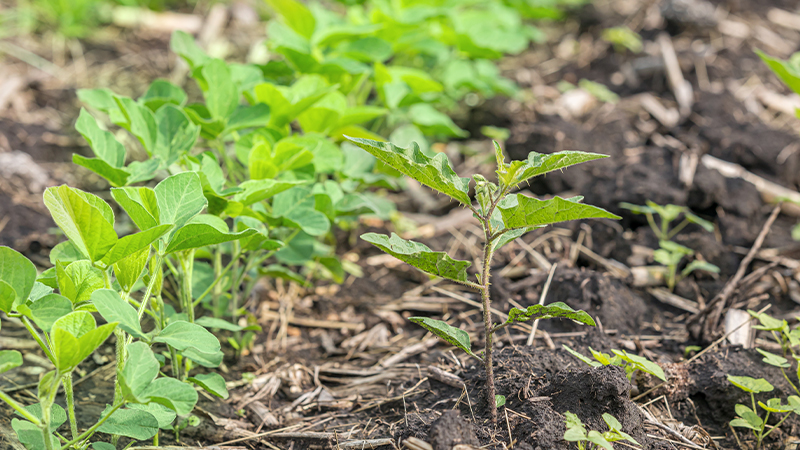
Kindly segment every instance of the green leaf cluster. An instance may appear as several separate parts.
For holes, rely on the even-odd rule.
[[[632,437],[628,434],[622,431],[622,426],[618,420],[610,414],[603,413],[602,418],[610,430],[602,433],[595,430],[587,430],[583,423],[577,415],[568,411],[564,413],[566,429],[564,436],[564,440],[577,443],[580,449],[586,448],[586,442],[608,450],[614,450],[614,446],[610,443],[624,440],[641,447],[641,445]]]
[[[623,350],[611,349],[614,356],[601,352],[595,350],[590,347],[588,348],[594,359],[591,359],[576,351],[564,344],[562,348],[581,361],[593,367],[606,366],[612,365],[623,367],[629,379],[632,379],[636,370],[655,376],[663,381],[667,381],[664,371],[658,364],[651,361],[646,358],[633,354]]]

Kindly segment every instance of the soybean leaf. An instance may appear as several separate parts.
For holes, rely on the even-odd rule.
[[[408,148],[400,148],[390,143],[345,136],[349,140],[391,167],[429,187],[450,196],[465,205],[470,205],[469,190],[469,184],[470,178],[460,178],[452,168],[448,159],[443,153],[439,153],[433,158],[426,157],[420,150],[418,145],[414,143]]]
[[[69,264],[66,268],[58,261],[56,265],[57,281],[61,294],[66,297],[75,304],[77,304],[88,301],[92,293],[98,289],[104,287],[105,283],[103,272],[99,269],[95,267],[87,260],[80,260]]]
[[[759,400],[758,404],[761,408],[772,413],[782,413],[791,412],[794,410],[792,406],[788,405],[781,405],[781,400],[778,398],[773,398],[768,400],[766,404],[760,401]]]
[[[126,155],[124,146],[117,141],[113,134],[100,128],[93,116],[84,109],[81,109],[80,115],[75,127],[86,140],[98,158],[87,158],[77,154],[73,154],[73,162],[95,172],[105,178],[114,186],[124,186],[127,182],[130,173],[123,168]]]
[[[29,421],[13,418],[11,421],[11,425],[16,434],[19,441],[29,450],[40,450],[46,448],[42,432],[38,426]],[[60,444],[60,440],[50,433],[49,437],[52,443],[53,448],[57,448]]]
[[[758,319],[761,325],[757,326],[752,327],[754,328],[766,331],[779,331],[788,326],[787,320],[782,320],[776,319],[765,313],[760,313],[752,310],[748,310],[748,313],[754,318]]]
[[[147,344],[140,341],[128,345],[127,349],[128,357],[121,375],[120,380],[123,394],[127,401],[135,402],[139,403],[147,401],[147,397],[143,395],[145,390],[158,375],[159,371],[159,364],[155,357],[153,352]]]
[[[180,87],[164,79],[155,79],[149,86],[147,91],[137,100],[148,107],[151,111],[156,112],[165,104],[170,104],[178,106],[184,105],[187,100],[187,95]]]
[[[123,436],[138,440],[143,440],[152,438],[159,431],[157,419],[151,414],[145,411],[133,409],[117,409],[97,430],[100,432],[115,435]],[[109,404],[103,412],[104,417],[112,408]]]
[[[119,327],[126,332],[139,339],[147,339],[141,327],[137,311],[127,302],[122,299],[116,291],[109,289],[99,289],[91,295],[92,302],[104,319],[108,322],[117,322]]]
[[[116,446],[110,443],[104,442],[95,442],[91,444],[93,449],[94,450],[116,450]]]
[[[159,428],[163,430],[168,430],[172,429],[172,423],[178,415],[175,412],[164,406],[157,403],[150,403],[148,404],[129,404],[126,408],[144,411],[150,414],[157,419]],[[115,450],[115,448],[110,448],[109,450]],[[105,448],[100,450],[106,450]]]
[[[759,431],[763,425],[763,420],[759,417],[757,413],[746,406],[738,403],[735,407],[736,414],[742,418],[741,422],[737,422],[737,418],[730,422],[732,426],[749,428]]]
[[[238,105],[239,97],[236,87],[232,79],[229,67],[225,62],[217,58],[213,58],[206,62],[201,69],[203,78],[205,82],[204,93],[208,110],[211,114],[211,118],[217,120],[227,120],[233,113]]]
[[[144,231],[154,227],[159,224],[160,213],[157,198],[154,190],[147,187],[127,187],[111,189],[111,193],[117,202],[128,214],[132,220],[140,230]]]
[[[224,357],[223,352],[219,350],[208,352],[203,352],[193,347],[190,347],[183,351],[183,356],[204,367],[213,368],[219,367]]]
[[[183,351],[191,347],[195,348],[205,353],[212,353],[220,350],[220,343],[216,337],[201,326],[191,323],[183,321],[175,321],[168,325],[155,337],[153,341],[167,344],[175,348],[176,350]]]
[[[362,239],[374,245],[389,254],[427,273],[440,277],[462,282],[468,281],[467,268],[472,264],[467,261],[454,260],[444,252],[435,252],[423,244],[403,239],[393,232],[391,237],[374,233],[361,234]]]
[[[189,65],[193,69],[202,66],[209,58],[207,54],[197,45],[193,37],[189,34],[183,31],[177,31],[172,34],[170,41],[170,49],[174,52],[182,57]]]
[[[83,311],[76,311],[61,318],[54,323],[52,331],[53,339],[53,350],[56,359],[55,363],[57,368],[61,373],[65,373],[73,369],[99,347],[108,337],[116,327],[116,322],[97,327],[94,319],[90,313]]]
[[[117,241],[117,236],[113,226],[113,214],[108,218],[108,205],[96,196],[63,185],[58,187],[47,188],[44,194],[44,202],[55,222],[78,249],[93,262],[100,260]]]
[[[229,395],[224,378],[220,375],[216,373],[211,373],[207,374],[200,374],[196,376],[187,378],[188,380],[196,384],[204,389],[208,392],[220,398],[227,399]]]
[[[151,244],[166,233],[172,226],[168,224],[164,224],[133,234],[120,238],[100,261],[106,267],[110,266],[123,259],[133,254],[149,248]]]
[[[146,107],[137,103],[129,97],[115,96],[114,99],[124,118],[122,121],[116,123],[132,133],[140,142],[149,155],[152,155],[157,137],[157,125],[152,111]]]
[[[477,357],[472,351],[469,335],[466,331],[454,327],[443,321],[424,317],[410,317],[409,320],[425,328],[436,336],[466,352],[469,355]]]
[[[611,443],[607,441],[603,435],[597,431],[591,429],[587,434],[587,440],[593,443],[598,446],[603,448],[607,450],[614,450],[614,449]]]
[[[127,257],[122,259],[113,265],[113,269],[116,276],[117,281],[124,292],[130,293],[134,286],[141,276],[147,262],[151,249],[147,247]]]
[[[199,136],[200,131],[200,127],[191,121],[183,109],[171,104],[162,107],[156,112],[155,117],[157,125],[157,136],[153,153],[163,161],[160,163],[167,167],[175,162],[182,155],[191,150]]]
[[[445,114],[437,110],[430,103],[419,103],[410,107],[408,115],[412,118],[412,122],[420,128],[425,134],[432,135],[454,137],[465,137],[470,134],[459,127]]]
[[[506,397],[502,395],[495,395],[495,404],[497,408],[501,408],[500,407],[505,405],[506,401]]]
[[[298,34],[309,40],[314,33],[316,26],[316,21],[314,16],[306,6],[300,2],[295,0],[267,0],[267,2],[276,12],[282,16],[284,22],[293,30]]]
[[[762,361],[770,365],[781,368],[785,368],[792,367],[788,360],[782,357],[763,350],[759,348],[755,348],[764,357]]]
[[[173,378],[158,378],[148,385],[141,394],[141,397],[147,398],[151,401],[162,405],[174,411],[180,416],[190,414],[198,400],[197,391],[188,384]]]
[[[328,232],[330,228],[330,221],[323,213],[315,209],[315,197],[312,189],[303,186],[299,186],[276,195],[273,201],[273,206],[272,215],[275,217],[281,217],[289,221],[288,225],[294,228],[300,228],[309,235],[315,236],[319,236]]]
[[[596,326],[595,322],[588,313],[581,310],[576,311],[562,302],[556,302],[546,305],[532,305],[524,310],[516,308],[512,308],[505,323],[513,323],[514,321],[523,322],[533,319],[565,318],[580,322],[592,326]]]
[[[56,245],[50,252],[49,259],[54,266],[58,260],[63,263],[68,263],[80,260],[85,258],[77,248],[68,240]]]
[[[244,190],[234,195],[234,200],[240,202],[245,206],[265,200],[277,194],[287,190],[295,186],[306,183],[304,181],[290,180],[285,181],[281,180],[264,179],[262,180],[249,180],[242,183],[238,186]]]
[[[22,308],[28,308],[29,317],[34,321],[39,328],[46,332],[51,332],[52,327],[55,322],[62,317],[72,312],[73,306],[72,302],[66,297],[56,294],[49,294],[32,303],[28,306],[20,305],[18,308],[22,314]]]
[[[525,196],[521,194],[516,194],[505,198],[498,206],[502,216],[505,226],[510,229],[524,228],[586,218],[603,218],[618,219],[621,218],[600,208],[559,197],[547,200],[541,200]]]
[[[759,50],[755,50],[756,52],[761,58],[780,79],[796,93],[800,93],[800,72],[798,69],[787,62],[770,56]]]
[[[763,378],[756,379],[754,378],[743,376],[737,376],[727,375],[727,380],[737,387],[749,393],[759,393],[772,391],[774,388],[768,381]]]
[[[219,329],[236,332],[239,331],[250,329],[250,327],[243,327],[229,322],[222,319],[206,316],[196,319],[195,323],[202,326],[206,328]]]
[[[663,381],[667,381],[662,368],[658,364],[638,355],[628,353],[627,351],[622,350],[612,349],[612,352],[623,360],[633,365],[637,369],[655,376]]]
[[[654,214],[658,211],[648,206],[642,205],[637,205],[625,202],[621,202],[618,206],[622,208],[630,211],[636,214]]]
[[[159,211],[161,224],[171,224],[176,228],[180,228],[201,211],[206,206],[207,201],[202,191],[202,186],[199,176],[194,172],[184,172],[169,177],[160,182],[154,189]]]
[[[258,231],[250,228],[238,233],[229,233],[227,224],[219,217],[207,215],[202,215],[194,218],[192,222],[185,225],[177,231],[170,241],[165,253],[170,253],[222,243],[248,237],[256,233]]]
[[[566,431],[564,435],[564,440],[572,442],[578,442],[586,440],[586,431],[582,421],[576,415],[568,411],[564,413],[565,419]]]
[[[269,121],[270,115],[270,109],[268,105],[261,103],[248,107],[243,107],[236,110],[231,116],[226,126],[225,133],[246,128],[266,126]]]
[[[15,350],[0,350],[0,374],[22,365],[23,361],[21,354]]]
[[[14,306],[21,304],[27,300],[33,289],[37,274],[36,268],[32,262],[18,252],[8,247],[2,246],[0,249],[0,310],[7,313],[11,311]]]

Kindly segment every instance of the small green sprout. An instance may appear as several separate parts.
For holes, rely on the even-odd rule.
[[[582,197],[564,198],[557,197],[546,200],[511,193],[517,186],[533,177],[576,164],[601,158],[605,155],[570,151],[548,154],[530,153],[527,160],[506,163],[501,146],[495,141],[497,185],[480,175],[475,175],[471,178],[460,178],[452,168],[446,155],[440,153],[431,158],[422,153],[416,142],[409,148],[400,148],[390,143],[354,138],[347,138],[387,165],[429,187],[449,196],[471,210],[484,231],[483,260],[476,281],[471,280],[467,270],[472,263],[452,259],[447,253],[434,251],[423,244],[403,239],[394,233],[390,236],[368,233],[360,237],[387,253],[431,275],[448,279],[474,289],[481,293],[485,343],[482,356],[472,352],[470,334],[443,321],[425,317],[410,317],[411,321],[418,324],[445,341],[457,347],[483,364],[487,375],[486,396],[492,419],[496,421],[497,405],[502,404],[495,392],[492,360],[493,334],[513,323],[539,319],[565,318],[594,326],[594,321],[585,311],[577,311],[560,302],[544,305],[532,305],[525,309],[512,308],[506,321],[497,325],[493,323],[491,314],[490,283],[492,257],[496,250],[531,230],[559,222],[590,218],[619,218],[603,209],[581,203]],[[476,206],[470,196],[470,183],[475,180]]]
[[[634,53],[639,53],[643,50],[643,46],[641,36],[626,26],[614,27],[603,30],[602,39],[612,44],[616,52],[623,52],[627,49]]]
[[[787,376],[786,369],[791,369],[792,365],[786,357],[791,357],[797,365],[795,372],[796,375],[800,375],[800,357],[796,350],[800,343],[800,329],[797,328],[791,329],[786,320],[782,320],[776,319],[765,313],[748,310],[748,313],[755,319],[759,320],[759,325],[755,325],[751,328],[758,330],[770,332],[773,338],[781,347],[783,356],[776,355],[759,348],[755,349],[764,356],[763,362],[769,365],[779,368],[787,381],[798,395],[800,395],[800,388]]]
[[[695,260],[691,262],[682,270],[678,273],[678,266],[685,257],[692,257],[695,251],[670,240],[688,225],[692,223],[699,225],[708,232],[714,232],[714,224],[692,213],[688,208],[670,204],[661,206],[649,200],[645,206],[621,202],[619,206],[636,214],[643,214],[647,217],[648,223],[659,241],[659,249],[654,251],[654,260],[668,269],[667,284],[669,289],[673,290],[676,284],[696,270],[701,270],[712,273],[719,273],[720,269],[715,265],[703,260]],[[683,214],[683,219],[678,225],[673,227],[672,223],[678,219]],[[660,224],[656,225],[655,214],[659,216]]]
[[[730,422],[730,426],[750,429],[757,440],[756,450],[760,449],[764,439],[781,426],[784,421],[790,417],[791,413],[800,414],[800,397],[792,395],[787,398],[788,404],[783,405],[780,398],[773,398],[764,403],[760,401],[756,404],[755,394],[773,391],[774,387],[763,378],[757,379],[749,377],[727,375],[728,380],[735,386],[750,394],[752,408],[741,404],[735,406],[737,417]],[[787,414],[767,430],[767,423],[772,413]],[[767,413],[762,420],[758,413],[757,405]]]
[[[564,436],[564,440],[571,442],[576,442],[579,450],[589,450],[592,448],[599,447],[609,450],[615,450],[611,443],[624,440],[632,443],[638,446],[642,446],[635,439],[628,434],[622,431],[622,426],[618,420],[610,414],[606,413],[602,415],[603,419],[609,428],[609,431],[601,433],[595,430],[591,430],[587,431],[584,425],[578,416],[568,411],[565,412],[566,430]]]
[[[665,374],[659,365],[643,357],[629,353],[623,350],[612,349],[613,357],[605,353],[597,351],[589,347],[590,351],[595,360],[593,360],[574,350],[565,344],[561,346],[573,356],[577,358],[581,361],[593,367],[606,366],[611,365],[623,367],[629,380],[631,380],[636,370],[650,374],[666,382]]]

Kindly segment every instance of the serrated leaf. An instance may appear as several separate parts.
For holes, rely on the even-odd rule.
[[[8,247],[2,246],[0,249],[0,310],[7,313],[11,311],[14,306],[24,303],[28,298],[32,291],[37,277],[37,273],[35,265],[20,253]]]
[[[58,187],[47,188],[44,194],[44,202],[54,220],[70,240],[81,252],[85,256],[93,262],[100,260],[117,241],[117,236],[113,226],[113,213],[108,219],[108,214],[105,209],[109,206],[96,196],[63,185]]]
[[[575,151],[564,151],[550,154],[543,154],[535,152],[530,152],[526,160],[519,161],[515,161],[498,170],[498,178],[503,185],[513,187],[531,178],[545,174],[552,171],[565,168],[574,165],[590,161],[607,157],[607,155]]]
[[[737,376],[727,375],[727,380],[737,387],[749,393],[759,393],[772,391],[774,388],[768,381],[763,378],[756,379],[754,378],[743,376]]]
[[[127,351],[128,355],[120,378],[120,382],[123,393],[127,401],[142,403],[148,401],[148,397],[143,395],[144,391],[156,378],[159,372],[159,364],[155,357],[153,352],[147,344],[140,341],[136,341],[127,346]]]
[[[410,317],[409,320],[423,327],[441,339],[459,348],[472,356],[477,356],[472,352],[469,334],[465,331],[454,327],[443,321],[424,317]]]
[[[186,224],[189,220],[201,212],[208,202],[202,192],[202,186],[199,176],[194,172],[184,172],[169,177],[160,182],[154,189],[160,215],[159,220],[161,224],[172,224],[175,228],[179,228]]]
[[[520,193],[506,197],[498,206],[505,226],[510,229],[533,227],[566,221],[590,218],[600,218],[619,219],[620,217],[597,207],[558,197],[547,200],[541,200],[525,196]]]
[[[196,376],[187,378],[188,380],[198,385],[208,392],[220,398],[227,399],[229,395],[224,378],[220,375],[216,373],[210,373],[208,374],[200,374]]]
[[[24,363],[20,352],[13,350],[0,350],[0,373],[3,373],[20,366]]]
[[[506,323],[513,323],[514,321],[523,322],[533,319],[565,318],[580,322],[594,327],[596,324],[589,314],[581,310],[574,310],[570,307],[562,302],[555,302],[547,305],[532,305],[523,310],[513,307],[509,313]]]
[[[148,412],[134,409],[117,409],[97,430],[100,432],[115,435],[123,436],[138,440],[143,440],[152,438],[159,431],[158,422],[156,418]],[[103,417],[111,410],[111,406],[107,406],[103,413]]]
[[[460,178],[452,168],[448,159],[443,153],[439,153],[433,158],[429,158],[420,151],[419,146],[414,143],[408,149],[400,148],[390,143],[344,136],[349,140],[394,169],[437,191],[441,192],[457,200],[465,205],[470,204],[469,189],[470,178]]]
[[[126,332],[139,339],[145,339],[146,337],[141,327],[136,309],[131,305],[122,299],[116,291],[109,289],[99,289],[92,294],[91,299],[93,304],[104,319],[108,322],[118,322],[118,326]]]
[[[394,233],[389,236],[373,233],[361,234],[362,239],[374,245],[389,254],[427,273],[440,277],[462,282],[468,281],[467,268],[472,264],[467,261],[461,261],[453,259],[444,252],[435,252],[423,244],[403,239]]]

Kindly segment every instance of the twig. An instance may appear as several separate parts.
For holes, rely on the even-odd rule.
[[[550,269],[549,275],[544,287],[540,296],[539,305],[543,305],[550,287],[554,273],[557,267],[557,264],[553,264]],[[526,344],[530,347],[534,341],[534,337],[538,327],[539,319],[536,319],[534,322]]]

